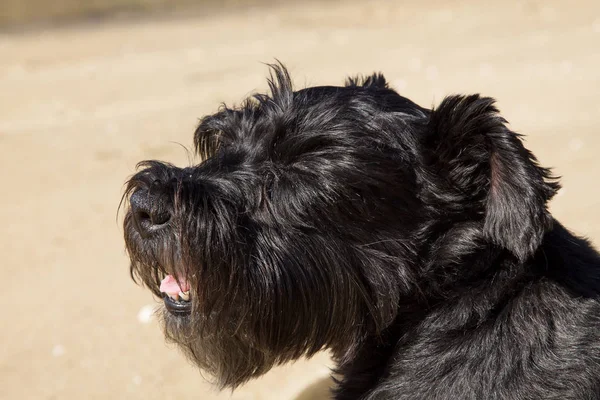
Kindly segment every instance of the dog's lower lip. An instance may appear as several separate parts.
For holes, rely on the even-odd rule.
[[[166,309],[172,314],[178,316],[183,316],[191,314],[191,302],[177,302],[167,295],[166,294],[163,298]]]

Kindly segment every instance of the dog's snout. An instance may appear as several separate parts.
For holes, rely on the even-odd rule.
[[[143,237],[147,237],[153,232],[167,225],[171,218],[171,214],[168,210],[166,202],[163,196],[154,194],[147,190],[137,190],[130,198],[131,212],[135,228]]]

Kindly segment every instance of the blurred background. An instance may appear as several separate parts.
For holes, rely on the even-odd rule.
[[[220,102],[235,103],[252,92],[265,90],[266,63],[278,58],[290,68],[297,88],[320,84],[341,84],[347,75],[382,71],[400,93],[427,107],[437,104],[446,94],[479,92],[497,98],[500,109],[514,130],[527,135],[526,143],[544,164],[562,176],[563,189],[551,204],[555,216],[576,232],[600,243],[599,127],[600,115],[600,1],[419,1],[340,1],[96,0],[0,0],[0,168],[2,180],[0,246],[5,291],[0,302],[4,310],[0,332],[0,397],[27,399],[265,399],[302,400],[327,398],[330,362],[326,354],[277,369],[233,393],[216,393],[173,347],[167,346],[152,311],[159,303],[130,280],[117,209],[125,182],[141,159],[156,158],[184,165],[190,162],[182,145],[189,147],[198,118],[215,111]]]

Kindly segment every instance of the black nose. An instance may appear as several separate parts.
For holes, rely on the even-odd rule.
[[[158,194],[154,194],[147,190],[140,189],[133,193],[130,198],[131,212],[135,228],[143,237],[147,237],[152,233],[162,228],[169,222],[171,215],[168,210],[167,203],[164,197]]]

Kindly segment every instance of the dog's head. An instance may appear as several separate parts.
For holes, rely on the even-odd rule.
[[[329,347],[340,360],[347,358],[366,337],[381,335],[399,315],[404,304],[418,304],[432,289],[436,266],[446,268],[471,253],[490,246],[521,262],[533,254],[552,221],[545,206],[557,187],[524,147],[517,135],[508,129],[489,98],[455,96],[446,98],[436,110],[424,109],[390,89],[381,75],[349,80],[344,87],[313,87],[294,92],[286,69],[274,65],[269,95],[255,95],[236,108],[226,108],[202,120],[195,133],[195,145],[203,161],[198,165],[182,169],[159,161],[146,161],[128,183],[127,194],[130,205],[125,220],[125,241],[131,260],[131,273],[165,301],[164,322],[167,337],[180,345],[192,361],[215,376],[219,385],[234,387],[276,365]]]

